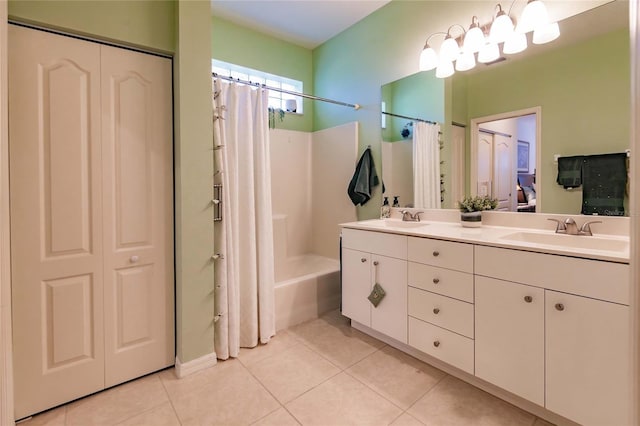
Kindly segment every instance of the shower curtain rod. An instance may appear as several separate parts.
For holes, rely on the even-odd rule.
[[[321,101],[335,104],[354,108],[356,110],[360,109],[361,106],[358,104],[352,104],[348,103],[306,94],[279,88],[271,87],[264,84],[238,79],[232,77],[220,75],[212,71],[212,76],[215,78],[220,78],[228,81],[255,86],[259,86],[265,89],[302,97],[304,98]]]
[[[395,117],[402,118],[414,121],[424,122],[430,124],[438,124],[438,123],[433,121],[417,118],[402,115],[386,112],[383,111],[382,114],[383,114]]]

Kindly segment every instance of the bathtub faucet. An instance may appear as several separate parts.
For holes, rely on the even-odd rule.
[[[424,213],[423,211],[419,211],[412,214],[410,211],[406,210],[402,210],[401,212],[403,216],[402,215],[402,220],[405,221],[416,222],[420,222],[420,214]]]

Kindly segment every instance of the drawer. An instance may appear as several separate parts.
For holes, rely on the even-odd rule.
[[[438,240],[434,239],[413,237],[408,237],[408,260],[429,265],[451,269],[469,273],[473,273],[473,245],[469,244]]]
[[[408,296],[408,314],[413,317],[430,323],[470,338],[474,338],[474,308],[472,304],[414,288],[409,287]]]
[[[418,288],[471,303],[474,301],[474,294],[473,275],[469,273],[452,270],[413,262],[409,262],[408,267],[408,284],[413,287]]]
[[[342,228],[342,245],[343,247],[386,256],[406,260],[407,252],[407,236],[380,232],[356,230],[354,229]]]
[[[629,292],[630,274],[629,265],[618,263],[523,251],[483,246],[475,246],[475,268],[476,274],[535,286],[612,302],[629,305]]]
[[[408,330],[408,341],[409,345],[423,352],[460,369],[470,374],[474,374],[474,344],[472,340],[428,323],[409,317]]]

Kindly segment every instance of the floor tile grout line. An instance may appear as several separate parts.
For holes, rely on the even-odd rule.
[[[174,402],[171,397],[166,387],[164,380],[159,376],[162,385],[164,390],[167,395],[169,401],[174,414],[180,425],[184,424],[183,423],[175,407]],[[175,375],[175,368],[173,372]]]
[[[386,401],[390,403],[394,406],[398,408],[402,412],[406,411],[404,409],[394,402],[390,400],[385,396],[380,393],[380,392],[358,378],[348,371],[346,370],[343,372],[363,385],[367,388],[372,391],[377,395],[384,399]]]
[[[278,354],[269,355],[263,358],[258,360],[251,363],[250,364],[257,364],[264,361],[268,359],[270,359],[281,354],[282,353],[278,353]],[[298,341],[290,346],[283,349],[283,352],[301,344],[303,343],[298,340]],[[245,364],[240,357],[239,355],[236,359],[244,366],[249,369],[249,364]],[[252,349],[256,349],[254,348],[249,348]]]
[[[412,404],[405,410],[407,413],[413,417],[416,417],[409,413],[408,411],[413,407],[421,400],[425,397],[442,383],[446,378],[450,376],[450,375],[444,372],[443,371],[444,374],[442,378],[441,378],[423,394]],[[430,365],[432,364],[424,363]],[[443,370],[438,370],[441,371]]]

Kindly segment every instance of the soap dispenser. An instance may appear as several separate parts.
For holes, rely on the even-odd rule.
[[[381,209],[381,213],[380,217],[381,219],[390,218],[391,212],[391,208],[389,204],[388,197],[384,197],[383,205],[382,205]]]
[[[399,202],[399,196],[394,196],[393,205],[393,207],[400,207]]]

